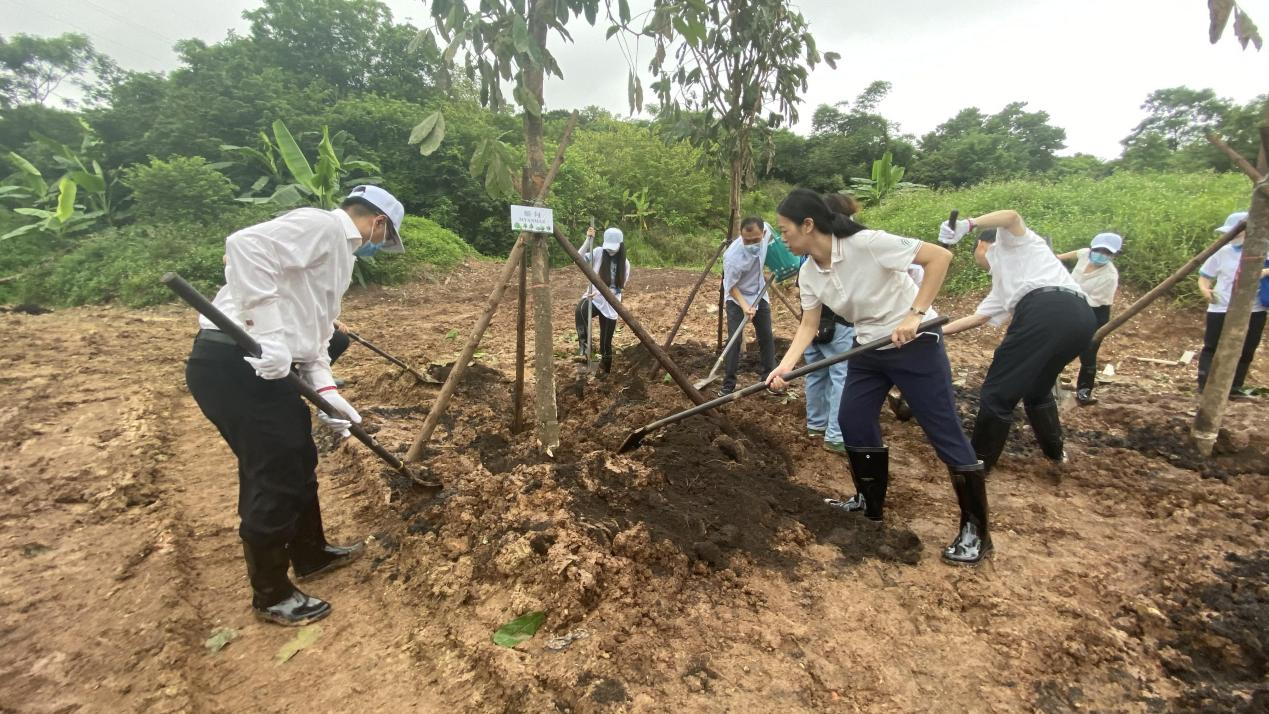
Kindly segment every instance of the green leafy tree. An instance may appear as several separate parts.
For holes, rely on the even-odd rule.
[[[210,220],[232,205],[235,189],[234,184],[203,157],[174,157],[169,160],[153,158],[146,164],[134,165],[123,170],[122,183],[132,190],[134,211],[137,217],[151,221],[166,220]]]
[[[964,186],[990,179],[999,180],[1045,173],[1055,165],[1057,151],[1064,148],[1065,130],[1049,124],[1049,115],[1044,111],[1028,112],[1023,102],[1012,102],[995,115],[986,115],[976,108],[965,108],[921,139],[919,152],[911,167],[911,176],[922,183],[938,186]]]
[[[317,148],[317,161],[311,164],[293,135],[281,119],[273,123],[273,141],[261,132],[264,149],[226,145],[221,149],[243,155],[256,161],[266,171],[252,186],[253,191],[263,190],[271,181],[276,183],[273,193],[269,197],[243,196],[238,200],[249,203],[265,203],[288,207],[306,203],[327,209],[335,208],[346,193],[346,189],[356,184],[380,183],[379,168],[373,164],[362,160],[341,157],[336,147],[348,135],[342,131],[333,140],[328,127],[323,126]],[[286,169],[290,181],[283,183],[281,167]],[[365,175],[354,178],[350,175],[354,172]]]
[[[64,105],[73,107],[79,102],[74,98],[57,94],[68,83],[80,92],[89,104],[102,99],[108,87],[122,75],[121,71],[111,58],[96,51],[86,34],[67,33],[56,37],[40,37],[17,33],[9,38],[0,37],[0,108],[6,109],[28,103],[44,104],[51,98],[57,96]]]
[[[1256,129],[1266,97],[1262,96],[1244,105],[1218,96],[1212,89],[1196,89],[1180,86],[1157,90],[1151,93],[1142,105],[1147,115],[1121,143],[1124,147],[1119,163],[1122,168],[1133,170],[1173,171],[1236,170],[1228,157],[1209,143],[1207,137],[1211,132],[1219,135],[1243,155],[1254,156],[1259,148],[1259,137]]]
[[[803,157],[796,165],[782,159],[780,172],[773,172],[776,176],[790,182],[824,191],[836,191],[846,187],[845,177],[869,174],[875,157],[889,152],[897,163],[908,165],[916,151],[910,139],[900,134],[897,125],[877,112],[876,107],[889,91],[890,82],[877,81],[872,83],[853,101],[818,107],[813,117],[811,137],[807,140]]]
[[[741,190],[756,182],[755,143],[770,147],[769,130],[798,121],[797,109],[806,90],[809,71],[823,61],[834,67],[838,54],[819,52],[805,20],[786,0],[722,0],[710,3],[700,1],[655,0],[651,14],[637,34],[652,39],[656,49],[649,67],[656,79],[651,86],[663,112],[681,125],[680,133],[696,146],[709,147],[707,155],[717,158],[719,168],[729,179],[729,218],[727,236],[735,235],[738,226]],[[632,68],[628,85],[632,108],[642,107],[642,87]],[[629,9],[621,2],[619,22],[609,29],[610,36],[630,25]]]

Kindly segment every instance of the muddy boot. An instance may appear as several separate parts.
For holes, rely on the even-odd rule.
[[[848,512],[863,511],[866,517],[875,521],[882,520],[885,497],[888,486],[888,447],[846,447],[846,454],[849,459],[852,475],[857,491],[856,495],[846,501],[841,501],[831,504]]]
[[[1098,400],[1093,394],[1092,388],[1079,388],[1076,393],[1076,400],[1079,404],[1084,406],[1089,405],[1096,404]]]
[[[607,375],[611,372],[613,361],[613,357],[610,355],[606,355],[601,358],[601,363],[600,368],[603,374]]]
[[[253,593],[252,610],[259,619],[286,626],[299,626],[324,618],[332,610],[328,602],[307,595],[296,588],[287,577],[288,553],[285,546],[260,547],[243,541],[244,555]]]
[[[960,528],[957,537],[944,551],[942,557],[944,561],[953,564],[976,565],[993,550],[988,529],[988,513],[984,466],[980,464],[948,468],[960,508]]]
[[[977,457],[984,464],[984,473],[990,473],[1003,451],[1012,423],[1011,421],[998,419],[980,411],[976,418],[974,429],[971,441]]]
[[[1041,450],[1045,456],[1056,463],[1065,463],[1066,459],[1057,403],[1052,400],[1039,405],[1027,405],[1025,409],[1027,418],[1032,427]]]
[[[886,398],[888,404],[897,420],[904,422],[909,421],[913,415],[911,408],[901,394],[888,393]]]
[[[325,539],[320,510],[320,504],[315,497],[311,506],[302,513],[297,525],[297,534],[288,546],[289,555],[297,580],[303,581],[346,565],[356,559],[364,549],[364,543],[360,541],[350,546],[344,547],[329,544]]]

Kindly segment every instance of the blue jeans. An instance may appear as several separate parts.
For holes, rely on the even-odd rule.
[[[842,362],[825,369],[810,373],[805,378],[805,388],[808,429],[825,430],[825,441],[843,442],[839,421],[836,417],[848,371],[848,362]],[[838,355],[852,348],[855,332],[853,327],[837,324],[831,342],[820,344],[812,343],[803,353],[806,364]]]

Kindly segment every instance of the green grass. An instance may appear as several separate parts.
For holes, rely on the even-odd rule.
[[[1055,251],[1063,252],[1086,246],[1095,234],[1108,231],[1124,236],[1124,251],[1116,261],[1123,284],[1146,290],[1158,284],[1215,239],[1214,229],[1233,211],[1246,209],[1250,199],[1250,183],[1239,174],[1157,174],[1119,173],[1104,179],[1069,178],[1058,183],[1036,180],[1022,180],[984,184],[960,190],[913,192],[892,197],[879,207],[867,209],[861,219],[870,227],[931,241],[936,240],[939,223],[947,220],[950,210],[957,209],[962,217],[977,215],[993,210],[1011,208],[1020,212],[1030,228],[1052,240]],[[968,240],[955,248],[956,258],[946,289],[952,293],[989,286],[989,276],[972,264],[972,245]],[[1183,281],[1174,294],[1188,301],[1197,298],[1196,282]]]
[[[51,307],[109,303],[138,307],[171,301],[172,295],[158,280],[167,271],[176,271],[209,296],[223,284],[224,239],[234,231],[270,218],[273,211],[256,207],[228,210],[212,221],[152,222],[111,229],[57,244],[47,237],[27,236],[7,242],[0,268],[6,275],[26,271],[17,279],[0,285],[0,300],[7,302],[32,302]],[[407,216],[402,233],[407,253],[395,256],[382,256],[375,261],[375,280],[395,284],[411,279],[427,266],[446,271],[475,251],[451,232],[426,219]]]

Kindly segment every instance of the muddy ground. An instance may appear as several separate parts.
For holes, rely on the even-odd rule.
[[[606,380],[583,376],[567,360],[580,275],[558,270],[553,276],[561,446],[552,459],[539,454],[532,434],[509,431],[515,347],[513,306],[501,310],[423,465],[446,489],[426,494],[384,471],[364,448],[322,439],[321,496],[332,539],[370,538],[367,558],[305,587],[335,605],[312,644],[282,664],[276,654],[296,632],[253,622],[236,528],[234,461],[183,387],[183,361],[196,326],[188,310],[175,306],[139,311],[98,308],[0,316],[0,491],[0,712],[484,711],[1266,711],[1269,632],[1269,455],[1266,400],[1231,404],[1217,458],[1201,459],[1184,438],[1195,406],[1193,369],[1137,359],[1173,359],[1201,344],[1201,312],[1157,306],[1106,342],[1102,355],[1117,371],[1094,407],[1065,409],[1070,464],[1061,470],[1040,465],[1029,429],[1020,423],[989,486],[996,554],[979,569],[949,568],[937,556],[956,526],[955,501],[944,471],[914,424],[882,420],[892,452],[893,483],[884,527],[831,511],[821,499],[851,492],[845,462],[805,436],[802,400],[756,396],[727,408],[725,419],[695,418],[658,434],[627,455],[613,452],[629,430],[689,404],[672,384],[631,367],[640,352],[629,329],[619,330],[617,368]],[[349,296],[344,319],[364,336],[419,364],[451,362],[490,291],[497,265],[476,262],[438,280]],[[385,445],[403,453],[436,395],[356,345],[335,370],[351,382],[344,391]],[[682,271],[640,271],[627,291],[627,303],[655,335],[664,335],[695,277]],[[1000,331],[986,329],[947,341],[966,419]],[[711,299],[697,299],[672,355],[695,377],[709,370],[715,330]],[[494,628],[531,610],[547,613],[538,636],[511,650],[491,643]],[[238,636],[216,654],[204,642],[225,627]],[[790,335],[795,321],[777,305],[777,334]],[[973,308],[969,298],[938,305],[955,316]],[[1250,382],[1269,382],[1263,353]]]

